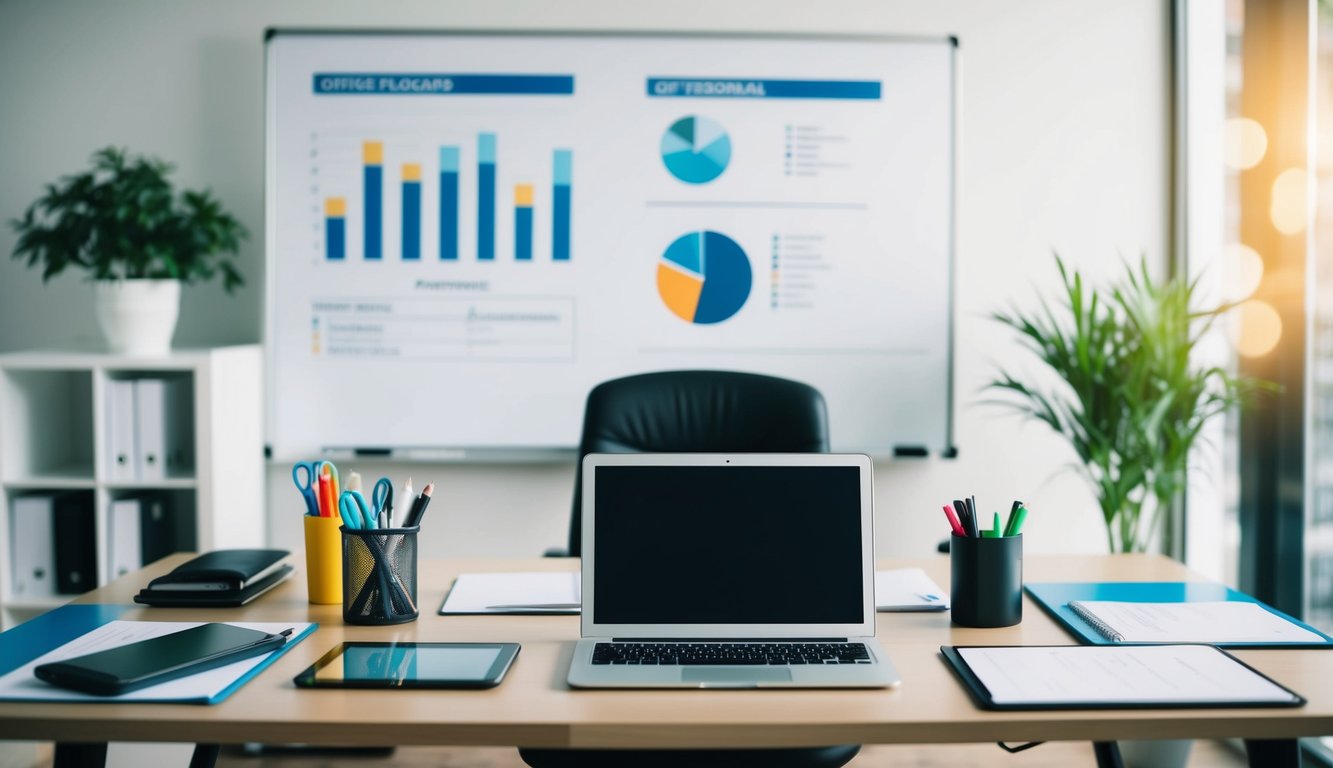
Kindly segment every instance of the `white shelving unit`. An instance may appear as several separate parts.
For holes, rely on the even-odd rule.
[[[12,541],[11,498],[33,492],[82,491],[93,497],[98,585],[110,580],[108,521],[110,505],[117,499],[149,491],[166,494],[180,549],[199,550],[261,546],[265,540],[262,380],[262,353],[257,345],[175,351],[156,358],[89,352],[40,351],[0,354],[0,624],[7,626],[73,598],[73,594],[28,599],[14,594],[14,549],[24,543]],[[174,381],[187,393],[186,423],[170,425],[184,436],[185,462],[168,466],[166,478],[152,481],[113,481],[108,415],[110,382],[127,379],[162,379]]]

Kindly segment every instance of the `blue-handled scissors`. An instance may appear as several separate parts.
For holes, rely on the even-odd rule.
[[[319,466],[322,462],[296,462],[292,469],[292,480],[304,498],[307,509],[307,515],[320,517],[320,511],[315,489],[320,471]]]
[[[376,482],[372,490],[372,511],[376,519],[383,521],[383,527],[387,527],[390,523],[389,518],[391,514],[393,499],[393,491],[392,482],[386,477],[381,477]]]
[[[353,529],[373,529],[377,527],[377,523],[370,506],[361,491],[343,491],[339,501],[340,513],[346,527]]]

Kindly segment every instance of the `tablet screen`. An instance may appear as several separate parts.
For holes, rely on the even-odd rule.
[[[507,643],[344,643],[333,649],[308,670],[296,678],[297,684],[370,687],[483,687],[497,684],[518,649],[517,644]]]

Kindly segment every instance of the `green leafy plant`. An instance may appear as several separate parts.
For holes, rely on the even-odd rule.
[[[206,191],[183,191],[178,197],[167,177],[174,167],[161,160],[141,156],[132,158],[122,149],[108,147],[92,154],[93,168],[48,185],[43,195],[30,205],[22,217],[10,222],[19,237],[12,257],[26,260],[29,267],[41,264],[44,282],[73,266],[87,270],[95,280],[128,279],[175,279],[188,283],[220,277],[228,294],[244,282],[233,261],[247,230]]]
[[[1156,531],[1185,490],[1190,450],[1208,421],[1243,402],[1252,392],[1275,389],[1269,383],[1234,376],[1221,367],[1196,367],[1191,358],[1202,336],[1231,305],[1193,310],[1198,281],[1174,278],[1155,283],[1142,260],[1138,268],[1127,266],[1123,278],[1102,292],[1087,286],[1078,271],[1070,272],[1057,254],[1056,261],[1064,285],[1060,312],[1043,300],[1036,312],[995,312],[993,318],[1019,332],[1025,343],[1064,383],[1046,390],[1004,371],[988,385],[1009,395],[999,402],[1045,424],[1068,440],[1080,460],[1074,468],[1090,483],[1098,499],[1112,552],[1144,551]]]

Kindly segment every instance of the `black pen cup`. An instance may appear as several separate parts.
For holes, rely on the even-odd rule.
[[[417,588],[418,554],[417,539],[419,528],[353,529],[342,526],[343,616],[345,623],[367,625],[389,625],[409,622],[418,619]]]
[[[1022,565],[1023,561],[1022,536],[991,538],[976,538],[952,535],[950,543],[951,577],[951,615],[953,623],[960,626],[984,628],[1012,626],[1022,622]]]

